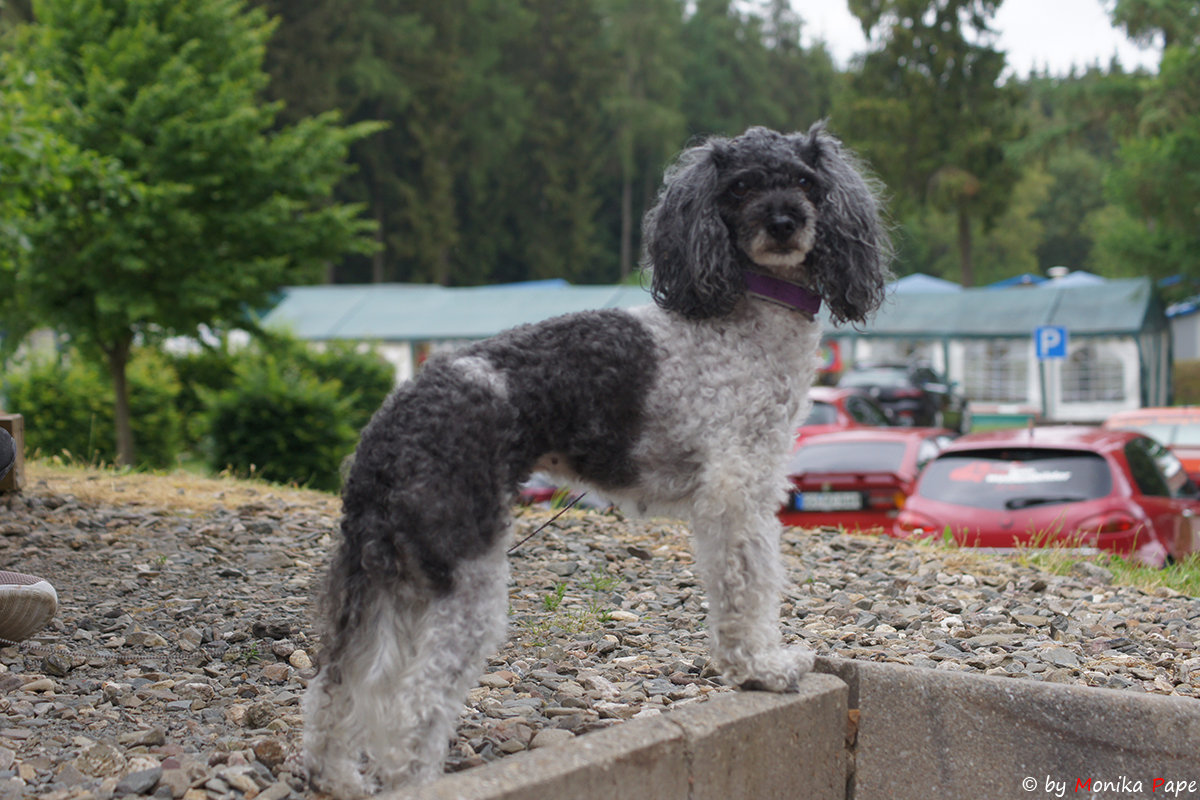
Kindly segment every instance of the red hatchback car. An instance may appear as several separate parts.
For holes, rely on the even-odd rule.
[[[957,435],[950,430],[936,428],[859,428],[805,437],[791,459],[788,470],[794,488],[779,516],[783,524],[801,527],[840,526],[850,530],[890,530],[923,465],[931,459]]]
[[[1157,440],[1173,452],[1180,460],[1193,481],[1200,483],[1200,407],[1182,407],[1144,408],[1116,413],[1107,418],[1102,425],[1106,428],[1135,430]]]
[[[1200,505],[1195,488],[1177,458],[1157,442],[1134,431],[1078,427],[1054,427],[990,432],[963,436],[928,464],[892,530],[894,537],[941,536],[948,530],[960,545],[1004,549],[1020,546],[1060,546],[1111,551],[1156,567],[1196,551]]]
[[[812,387],[809,391],[812,406],[809,414],[796,430],[796,445],[809,436],[860,427],[885,427],[891,425],[891,417],[864,390],[827,387]]]

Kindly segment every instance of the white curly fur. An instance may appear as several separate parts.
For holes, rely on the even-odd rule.
[[[816,374],[820,324],[774,303],[749,297],[715,329],[710,323],[684,322],[652,305],[631,312],[651,330],[660,349],[659,376],[649,397],[646,432],[635,448],[635,457],[647,472],[634,493],[614,493],[613,499],[632,511],[679,518],[689,521],[698,563],[709,597],[708,627],[715,664],[736,685],[754,683],[771,691],[784,691],[811,668],[812,656],[803,652],[779,653],[778,606],[782,577],[778,554],[781,527],[776,513],[787,493],[785,467],[795,425],[808,411],[807,390]],[[689,467],[698,459],[702,466],[698,471]]]
[[[680,517],[691,523],[698,566],[710,597],[707,622],[714,662],[728,681],[743,688],[789,691],[812,666],[811,651],[783,648],[777,620],[782,573],[776,512],[786,493],[785,465],[797,419],[806,412],[821,330],[812,315],[747,292],[742,275],[750,267],[821,295],[835,320],[861,319],[879,304],[890,254],[873,187],[831,136],[815,128],[787,136],[756,128],[733,140],[712,139],[686,152],[666,176],[663,192],[645,221],[657,305],[626,311],[586,312],[519,328],[427,364],[417,379],[397,389],[365,429],[344,491],[343,537],[327,577],[322,665],[305,698],[305,760],[314,785],[342,799],[437,778],[464,698],[505,632],[509,510],[517,485],[536,466],[591,484],[632,512]]]

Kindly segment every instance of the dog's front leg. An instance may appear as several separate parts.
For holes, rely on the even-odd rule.
[[[806,648],[783,648],[779,630],[779,598],[783,575],[779,552],[781,526],[774,514],[735,502],[721,505],[704,504],[723,509],[723,513],[695,516],[692,521],[698,566],[706,583],[708,600],[708,626],[715,665],[729,681],[742,688],[782,692],[795,690],[799,680],[812,669],[814,654]]]

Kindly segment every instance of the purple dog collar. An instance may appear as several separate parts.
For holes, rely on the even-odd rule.
[[[815,316],[821,305],[820,297],[799,285],[756,272],[745,271],[744,276],[746,287],[750,293],[769,300]]]

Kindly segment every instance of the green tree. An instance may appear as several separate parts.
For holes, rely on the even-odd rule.
[[[967,286],[975,284],[973,242],[977,222],[986,231],[1005,210],[1021,171],[1005,149],[1020,136],[1015,110],[1021,90],[999,80],[1005,65],[1005,55],[987,44],[992,33],[989,26],[999,0],[849,0],[867,35],[881,44],[866,55],[861,71],[852,77],[850,100],[835,114],[840,132],[868,157],[895,196],[895,208],[900,219],[919,216],[926,207],[954,214],[960,281]]]
[[[770,92],[769,52],[764,39],[764,22],[760,16],[743,12],[730,0],[698,0],[694,11],[684,24],[683,39],[687,55],[683,107],[689,130],[693,134],[737,135],[753,124],[778,127],[787,114],[779,99]]]
[[[604,0],[610,46],[615,60],[615,74],[608,91],[604,109],[614,131],[610,153],[619,174],[620,193],[619,274],[622,280],[630,276],[637,259],[635,245],[636,240],[635,191],[640,189],[643,210],[653,200],[661,167],[684,139],[684,120],[680,108],[684,80],[682,65],[685,55],[681,42],[682,10],[677,0]]]
[[[1037,246],[1038,264],[1042,270],[1055,266],[1089,270],[1115,276],[1110,264],[1100,265],[1095,245],[1096,221],[1111,215],[1104,189],[1105,176],[1116,165],[1119,140],[1133,133],[1146,76],[1140,73],[1126,73],[1115,60],[1106,71],[1094,66],[1065,76],[1031,75],[1026,82],[1027,92],[1022,114],[1028,134],[1008,150],[1009,155],[1018,159],[1026,170],[1044,171],[1053,181],[1034,215],[1045,231]]]
[[[472,146],[483,169],[468,169],[469,179],[458,181],[463,235],[459,258],[462,273],[472,264],[472,281],[559,278],[592,283],[601,277],[595,267],[602,257],[597,219],[600,202],[599,183],[611,146],[605,116],[604,97],[616,79],[617,65],[606,40],[605,22],[594,0],[525,0],[518,4],[523,13],[510,19],[511,41],[496,66],[506,77],[493,83],[494,91],[513,98],[502,115],[514,138],[508,141],[495,137],[496,126],[480,118],[485,135],[476,137]],[[489,252],[479,246],[500,244]]]
[[[1177,45],[1166,48],[1158,77],[1149,83],[1140,112],[1138,135],[1124,139],[1119,149],[1120,163],[1110,176],[1107,188],[1126,214],[1109,216],[1110,225],[1102,232],[1101,245],[1108,251],[1107,258],[1120,260],[1136,270],[1159,277],[1180,274],[1200,279],[1200,173],[1200,46]]]
[[[1200,9],[1194,0],[1107,0],[1114,23],[1123,27],[1130,38],[1147,45],[1160,36],[1164,49],[1176,44],[1187,45],[1196,43],[1196,38],[1200,31]]]
[[[344,172],[348,145],[378,128],[373,125],[342,127],[329,115],[274,129],[279,106],[258,100],[269,78],[262,68],[265,44],[273,28],[260,10],[247,12],[241,0],[34,0],[34,22],[20,31],[16,46],[38,78],[56,82],[72,112],[57,118],[51,130],[81,152],[93,153],[116,167],[110,181],[78,184],[47,199],[24,266],[17,269],[14,280],[40,318],[62,329],[103,361],[114,385],[117,461],[124,466],[135,461],[126,367],[135,340],[193,331],[199,324],[239,318],[247,305],[260,305],[276,286],[318,278],[324,262],[347,251],[368,249],[370,224],[360,219],[358,207],[328,203],[330,192]]]
[[[88,192],[103,196],[118,192],[123,184],[116,162],[81,149],[53,130],[73,111],[57,83],[39,75],[11,53],[0,53],[0,322],[0,358],[10,356],[26,333],[39,322],[31,306],[27,281],[18,279],[29,267],[35,241],[47,225],[48,209],[63,202],[73,192]]]

